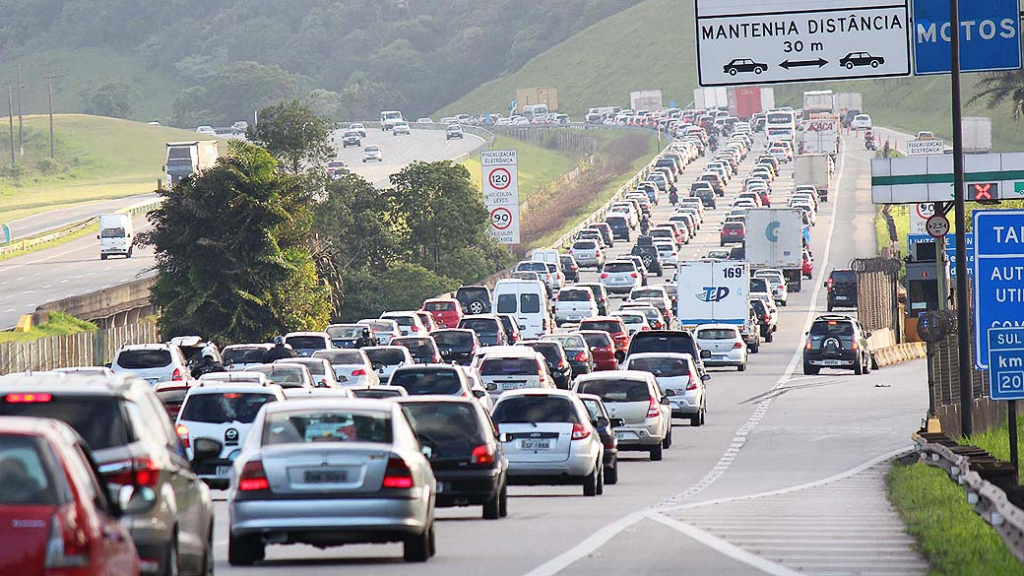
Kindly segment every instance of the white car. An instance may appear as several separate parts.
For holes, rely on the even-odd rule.
[[[738,325],[728,324],[704,324],[696,327],[694,335],[700,349],[709,351],[711,355],[702,359],[705,367],[724,366],[736,367],[740,371],[745,371],[747,366],[747,345]]]
[[[283,364],[294,364],[306,367],[309,371],[313,379],[315,388],[338,388],[340,385],[333,367],[329,361],[323,358],[284,358],[275,360],[274,365]]]
[[[403,134],[407,135],[411,134],[411,129],[408,123],[404,121],[399,121],[394,124],[392,128],[392,132],[394,136],[397,136]]]
[[[642,277],[634,262],[630,261],[614,261],[607,262],[601,270],[599,281],[609,293],[630,293],[633,289],[642,286]]]
[[[262,364],[267,353],[274,346],[271,344],[264,344],[238,344],[225,346],[221,353],[224,366],[228,370],[244,370],[246,367],[255,365]]]
[[[870,116],[866,114],[858,114],[853,119],[850,124],[851,129],[858,130],[866,130],[872,128],[872,120]]]
[[[621,214],[626,216],[630,228],[636,228],[639,223],[639,216],[634,205],[630,202],[616,202],[609,208],[609,213]]]
[[[783,271],[779,269],[762,269],[754,272],[754,278],[763,278],[767,280],[772,291],[776,303],[781,306],[786,306],[788,302],[788,286]]]
[[[394,311],[383,313],[380,318],[388,320],[394,320],[398,326],[401,336],[418,336],[427,334],[427,329],[420,318],[416,311]]]
[[[188,363],[179,347],[171,344],[139,344],[123,346],[117,353],[111,365],[111,369],[117,374],[130,373],[154,385],[160,382],[177,381],[188,381],[192,379]]]
[[[811,226],[816,225],[816,214],[814,205],[813,205],[805,200],[798,200],[790,201],[790,207],[801,209],[806,215]]]
[[[196,128],[196,133],[209,136],[216,136],[217,134],[216,130],[212,126],[204,125]]]
[[[365,163],[369,161],[376,161],[380,163],[383,161],[381,149],[379,145],[368,145],[363,148],[362,157],[362,162]]]
[[[678,267],[678,251],[673,241],[662,239],[655,239],[654,245],[658,251],[663,266],[667,266]]]
[[[399,326],[396,321],[391,319],[364,319],[357,322],[357,324],[366,325],[370,330],[374,338],[376,338],[379,345],[389,345],[392,339],[402,336]]]
[[[520,346],[503,346],[486,349],[478,361],[477,369],[481,382],[489,394],[495,399],[507,391],[525,389],[556,389],[554,381],[548,370],[544,357],[532,347]]]
[[[550,389],[546,390],[514,390],[503,395],[496,404],[491,417],[498,429],[509,466],[508,474],[511,484],[522,477],[532,484],[578,482],[582,484],[584,496],[595,496],[603,493],[604,469],[603,465],[604,447],[599,436],[590,419],[588,410],[574,393],[563,390]]]
[[[408,348],[401,346],[375,346],[362,348],[382,382],[388,380],[395,370],[402,366],[412,366],[415,362]]]
[[[351,123],[346,130],[358,132],[361,137],[366,138],[367,134],[365,127],[362,123]]]
[[[622,370],[637,370],[652,373],[664,393],[668,397],[673,417],[689,418],[691,427],[704,425],[707,405],[706,394],[706,382],[712,377],[705,373],[701,374],[697,365],[690,354],[666,352],[637,353],[628,357]]]
[[[598,308],[592,291],[588,288],[576,288],[570,285],[559,292],[554,304],[555,310],[555,324],[559,327],[566,323],[577,323],[583,319],[598,316]]]
[[[344,387],[359,386],[373,387],[382,385],[380,379],[372,364],[364,351],[360,349],[336,349],[334,350],[325,350],[314,353],[313,358],[322,358],[330,362],[339,385]]]
[[[197,385],[190,387],[184,399],[176,421],[176,430],[189,462],[193,459],[193,442],[198,438],[208,438],[221,442],[222,448],[218,459],[212,460],[207,459],[198,464],[194,464],[196,474],[213,488],[225,489],[229,486],[232,475],[233,462],[240,453],[254,421],[261,407],[268,403],[285,401],[285,396],[281,387],[275,384],[254,385],[250,383],[222,382],[203,380]]]
[[[431,124],[435,122],[431,119],[432,118],[427,117],[421,117],[416,120],[416,123],[425,124]]]
[[[649,451],[651,461],[658,461],[662,459],[664,449],[668,449],[672,443],[672,425],[669,398],[665,396],[658,383],[651,373],[632,370],[598,371],[583,375],[576,380],[575,391],[580,394],[590,394],[600,397],[605,403],[612,418],[622,419],[621,425],[613,427],[620,454],[625,451]]]
[[[318,350],[329,349],[334,349],[333,341],[330,335],[325,332],[293,332],[285,335],[284,338],[285,344],[291,347],[294,352],[299,356],[308,357]]]
[[[245,384],[261,386],[272,384],[271,380],[266,374],[259,372],[255,372],[233,371],[234,372],[213,372],[202,375],[198,381],[203,385],[226,384]]]
[[[647,319],[646,315],[638,311],[620,310],[610,314],[610,316],[618,318],[622,321],[626,328],[629,335],[631,336],[637,332],[650,330],[650,326]]]
[[[280,385],[282,389],[295,388],[315,388],[316,386],[312,375],[307,367],[303,365],[294,363],[290,364],[284,363],[279,364],[275,363],[271,364],[264,364],[248,367],[242,373],[258,372],[264,374],[269,378],[272,383]]]

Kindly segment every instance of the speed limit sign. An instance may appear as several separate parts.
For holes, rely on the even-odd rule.
[[[512,213],[508,208],[502,207],[492,209],[490,214],[492,227],[498,230],[506,230],[512,225]]]
[[[481,153],[482,189],[484,203],[489,212],[491,225],[490,232],[501,244],[516,244],[520,243],[519,222],[518,159],[516,150],[490,150]]]
[[[496,190],[504,190],[508,188],[511,183],[511,176],[510,171],[502,167],[498,167],[491,170],[488,176],[488,180],[492,188]]]

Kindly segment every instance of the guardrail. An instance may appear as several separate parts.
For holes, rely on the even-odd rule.
[[[919,433],[914,435],[915,447],[922,460],[931,466],[941,468],[966,491],[968,504],[973,505],[974,510],[1000,534],[1009,549],[1019,561],[1024,561],[1024,511],[1012,502],[1004,487],[1013,490],[1016,485],[1016,472],[1011,465],[997,460],[985,451],[975,447],[959,445],[942,434]],[[1000,487],[995,482],[1005,485]]]
[[[54,231],[50,231],[35,235],[21,240],[17,240],[0,247],[0,255],[8,254],[26,251],[36,246],[71,236],[87,228],[98,221],[98,215],[71,224]],[[134,215],[147,213],[159,206],[161,200],[147,200],[126,207],[113,212]]]

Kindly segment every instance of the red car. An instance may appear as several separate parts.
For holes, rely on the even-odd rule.
[[[813,277],[813,259],[810,254],[810,252],[805,249],[803,252],[803,258],[802,273],[805,278],[810,279]]]
[[[615,357],[618,362],[625,358],[625,354],[628,349],[630,341],[630,337],[627,329],[623,321],[617,317],[605,316],[588,318],[581,321],[580,326],[580,330],[596,331],[602,331],[606,332],[611,336],[615,346]]]
[[[463,312],[462,307],[459,301],[455,299],[442,299],[430,299],[425,301],[422,310],[431,314],[440,328],[447,329],[453,329],[457,327],[463,316]]]
[[[728,222],[723,227],[720,236],[721,246],[731,243],[743,243],[745,239],[745,225],[741,222]]]
[[[0,526],[3,544],[0,548],[0,574],[8,575],[35,574],[79,576],[137,575],[141,572],[140,561],[131,537],[119,521],[121,512],[98,471],[88,449],[70,426],[52,419],[17,417],[2,417],[0,422]]]
[[[577,333],[582,335],[591,351],[591,355],[594,361],[594,371],[617,370],[618,366],[618,362],[616,355],[615,344],[611,336],[608,332],[601,330],[581,330]]]

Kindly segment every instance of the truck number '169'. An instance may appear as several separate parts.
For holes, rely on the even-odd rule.
[[[738,266],[736,267],[731,267],[723,269],[724,277],[727,278],[742,278],[743,268]]]

